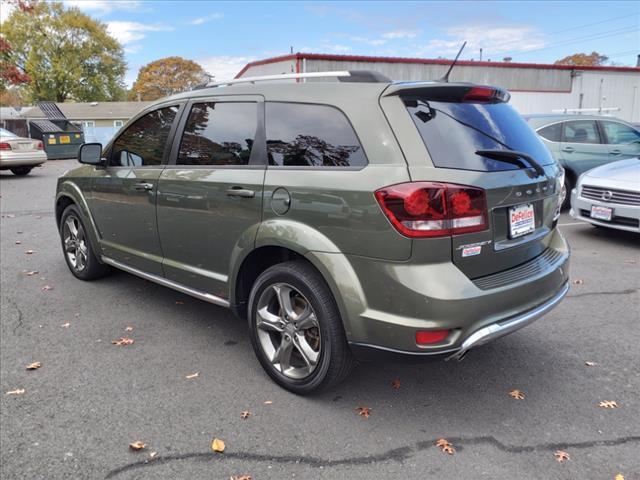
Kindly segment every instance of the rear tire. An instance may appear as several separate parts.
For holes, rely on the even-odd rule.
[[[15,167],[10,169],[13,174],[17,176],[24,176],[28,175],[31,171],[33,167]]]
[[[564,184],[562,188],[564,189],[564,194],[565,196],[563,201],[561,205],[561,210],[566,210],[570,208],[571,198],[571,191],[573,187],[572,183],[571,182],[568,178],[565,178]]]
[[[297,260],[275,265],[264,271],[253,284],[249,300],[248,317],[251,340],[257,358],[268,375],[282,387],[296,394],[304,395],[330,388],[345,379],[357,364],[347,344],[340,314],[332,294],[321,275],[308,262]]]
[[[65,260],[71,272],[75,277],[86,281],[100,278],[110,273],[111,269],[108,265],[100,263],[94,252],[87,234],[87,230],[75,205],[69,205],[63,212],[60,223],[60,234],[63,252]]]

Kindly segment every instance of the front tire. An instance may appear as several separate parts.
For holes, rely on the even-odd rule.
[[[267,374],[282,387],[294,393],[304,395],[327,389],[341,382],[352,370],[356,364],[347,343],[340,314],[332,294],[321,275],[307,262],[299,260],[275,265],[264,271],[253,285],[249,300],[248,316],[251,339],[255,354]]]
[[[26,167],[22,166],[24,167],[15,167],[10,169],[13,174],[17,176],[24,176],[28,175],[31,171],[33,167]]]
[[[69,205],[63,212],[60,223],[60,233],[63,251],[65,260],[72,274],[76,277],[82,280],[92,280],[100,278],[110,273],[110,267],[104,264],[100,263],[93,251],[91,244],[87,236],[87,231],[76,205]]]

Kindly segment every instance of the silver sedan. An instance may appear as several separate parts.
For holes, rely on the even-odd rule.
[[[22,176],[28,174],[36,166],[47,162],[47,156],[44,150],[43,143],[39,140],[28,138],[20,137],[5,129],[0,128],[0,170],[10,170],[16,175]]]
[[[579,177],[576,187],[571,191],[571,209],[570,213],[572,217],[599,226],[635,232],[640,232],[640,158],[631,158],[612,163],[590,170]]]

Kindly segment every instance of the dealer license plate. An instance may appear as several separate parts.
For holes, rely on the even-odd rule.
[[[590,213],[591,218],[600,220],[611,221],[613,213],[613,209],[608,207],[596,206],[595,205],[591,207],[591,215]]]
[[[509,211],[510,223],[510,238],[514,238],[522,236],[534,231],[535,229],[535,216],[533,204],[524,204],[510,207]]]

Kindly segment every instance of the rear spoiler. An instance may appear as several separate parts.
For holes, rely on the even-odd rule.
[[[404,97],[426,100],[448,102],[494,103],[506,103],[510,100],[510,95],[506,90],[499,87],[466,83],[419,82],[401,82],[392,84],[383,91],[382,96],[389,96],[400,95]]]

